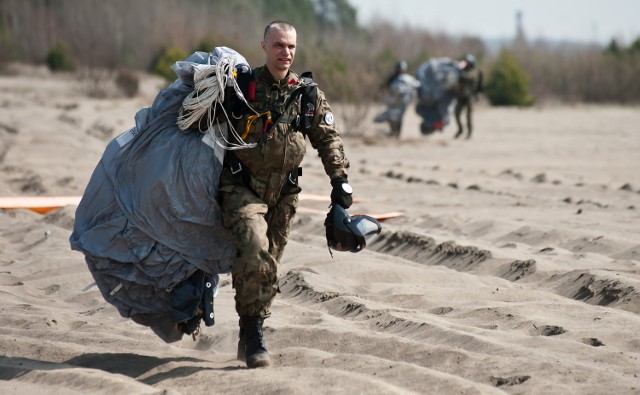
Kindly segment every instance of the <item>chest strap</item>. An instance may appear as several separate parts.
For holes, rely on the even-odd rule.
[[[283,113],[279,114],[274,109],[269,111],[274,115],[272,118],[273,125],[280,123],[291,124],[295,130],[303,132],[307,130],[312,124],[313,119],[315,115],[317,98],[317,84],[313,80],[312,72],[306,72],[301,74],[299,81],[301,84],[287,92],[284,96],[284,103],[282,107]],[[256,90],[255,74],[253,70],[252,72],[238,74],[237,79],[237,83],[243,94],[248,101],[255,101],[259,94]],[[252,111],[249,108],[242,100],[235,100],[232,107],[232,113],[237,118]],[[290,114],[286,111],[299,97],[301,98],[301,105],[297,115]]]
[[[251,173],[250,171],[236,155],[234,151],[226,151],[224,166],[228,168],[234,178],[235,183],[243,185],[248,187],[250,185]],[[302,174],[302,167],[298,167],[287,174],[287,181],[294,186],[298,186],[298,179]]]

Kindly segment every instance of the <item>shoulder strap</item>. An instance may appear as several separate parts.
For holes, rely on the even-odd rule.
[[[310,127],[311,127],[316,108],[315,109],[317,98],[317,83],[313,82],[312,72],[306,72],[301,74],[299,85],[288,93],[284,105],[284,109],[288,108],[300,95],[301,99],[300,119],[296,126],[296,130],[304,131]]]
[[[299,84],[292,89],[285,95],[283,108],[286,109],[293,104],[298,97],[301,97],[300,119],[295,125],[296,130],[303,131],[311,127],[313,119],[315,115],[317,98],[317,84],[313,80],[312,72],[306,72],[301,74],[299,80]],[[237,79],[238,85],[243,94],[248,101],[256,100],[256,89],[255,72],[253,69],[251,72],[238,74]],[[238,117],[247,113],[249,109],[246,103],[238,99],[233,102],[232,108],[234,116]],[[291,122],[291,119],[285,119],[282,114],[278,114],[277,118],[274,119],[273,124],[280,122]]]
[[[244,73],[239,73],[236,78],[239,87],[242,93],[247,101],[251,101],[255,100],[256,92],[256,86],[254,73],[253,69],[248,72]],[[230,97],[234,97],[232,108],[232,113],[237,117],[241,116],[248,112],[249,108],[245,102],[235,97],[235,93]]]
[[[315,115],[317,99],[317,84],[313,80],[312,74],[310,71],[302,74],[301,78],[303,82],[303,89],[301,99],[301,121],[298,126],[298,129],[305,130],[311,127],[314,116]]]

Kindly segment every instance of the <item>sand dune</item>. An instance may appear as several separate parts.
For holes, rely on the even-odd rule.
[[[401,140],[386,139],[384,126],[368,120],[364,136],[345,136],[346,150],[352,164],[350,179],[359,199],[350,213],[404,212],[403,216],[383,222],[383,233],[360,254],[327,251],[323,223],[327,201],[304,200],[281,266],[281,291],[266,326],[266,342],[276,365],[271,369],[249,370],[235,358],[237,323],[229,275],[222,276],[220,292],[215,302],[216,324],[193,338],[167,345],[147,328],[119,316],[116,309],[104,301],[79,253],[71,251],[68,242],[76,208],[70,205],[43,215],[26,210],[0,210],[0,393],[106,393],[292,393],[397,393],[482,394],[505,393],[640,394],[640,136],[638,107],[550,106],[527,109],[496,109],[481,104],[476,113],[476,131],[472,140],[452,140],[453,126],[431,136],[418,134],[419,118],[408,110]],[[86,99],[72,77],[51,76],[40,71],[0,78],[0,196],[80,196],[108,141],[129,127],[138,108],[151,103],[159,82],[145,76],[142,95],[134,99]],[[331,189],[318,158],[311,150],[304,161],[303,193],[328,195]],[[335,105],[337,115],[350,108]]]

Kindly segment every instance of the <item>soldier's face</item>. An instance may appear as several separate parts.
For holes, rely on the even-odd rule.
[[[275,28],[272,28],[269,32],[265,40],[261,42],[261,46],[266,55],[266,64],[271,72],[277,71],[281,73],[286,73],[291,66],[294,60],[296,48],[296,32],[294,29],[288,30],[283,30]]]

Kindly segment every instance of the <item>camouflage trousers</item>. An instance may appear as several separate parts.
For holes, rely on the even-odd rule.
[[[456,122],[458,129],[458,136],[463,133],[463,124],[461,120],[462,111],[466,110],[466,117],[468,137],[472,132],[472,123],[473,103],[471,98],[462,97],[457,99],[454,109],[454,113]]]
[[[229,184],[220,189],[224,226],[231,231],[236,241],[237,255],[232,267],[232,279],[235,292],[236,312],[240,315],[260,315],[264,318],[269,317],[271,303],[279,291],[278,278],[278,266],[289,237],[292,223],[298,203],[298,194],[300,190],[299,186],[287,183],[275,204],[271,208],[250,189],[240,184]]]

